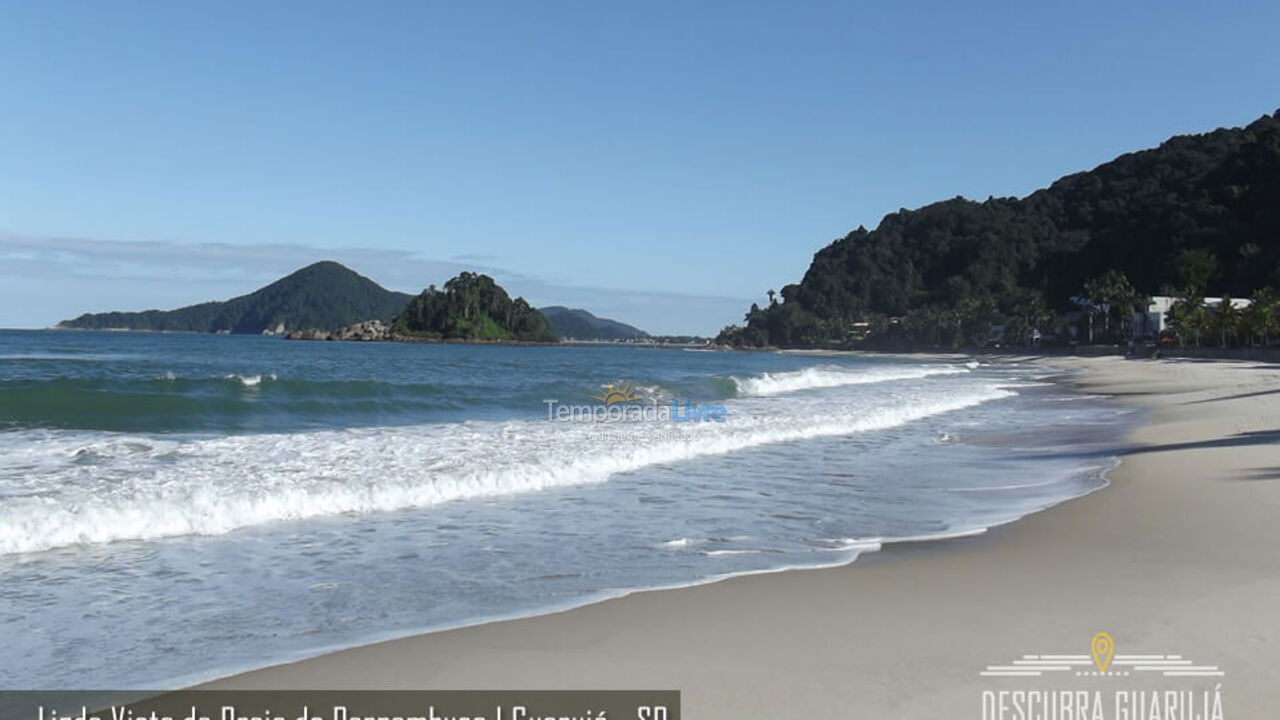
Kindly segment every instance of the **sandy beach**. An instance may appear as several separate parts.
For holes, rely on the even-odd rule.
[[[222,679],[210,688],[611,689],[680,689],[687,718],[800,717],[980,717],[980,693],[998,683],[979,671],[1027,653],[1088,652],[1090,636],[1104,630],[1114,636],[1117,652],[1176,653],[1221,667],[1227,717],[1271,717],[1279,694],[1274,681],[1280,622],[1280,371],[1258,363],[1054,358],[1050,365],[1087,371],[1073,379],[1083,390],[1144,408],[1147,420],[1128,437],[1129,446],[1108,487],[982,535],[948,541],[890,546],[844,567],[747,576],[692,588],[644,592],[560,613],[477,626],[370,645]]]

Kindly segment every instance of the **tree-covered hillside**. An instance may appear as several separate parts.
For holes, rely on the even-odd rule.
[[[1135,291],[1133,298],[1165,293],[1249,296],[1264,287],[1280,285],[1280,111],[1243,127],[1173,138],[1154,149],[1124,155],[1090,171],[1069,175],[1025,198],[991,198],[981,203],[959,198],[887,215],[875,230],[858,229],[818,251],[800,284],[787,285],[762,308],[752,305],[744,325],[725,328],[718,341],[741,346],[890,345],[981,345],[993,324],[1014,329],[1015,334],[1047,326],[1055,312],[1077,307],[1087,282],[1123,276]]]
[[[553,332],[560,338],[569,338],[577,340],[630,340],[650,337],[647,333],[630,325],[606,318],[601,318],[583,309],[572,309],[562,306],[549,306],[538,309],[549,321]]]
[[[283,326],[287,330],[314,328],[330,330],[373,318],[389,319],[400,312],[413,296],[390,291],[336,262],[322,261],[303,268],[252,293],[225,301],[208,302],[169,311],[119,312],[88,314],[58,324],[62,328],[249,333],[259,333]]]
[[[394,334],[428,339],[545,342],[554,342],[556,338],[545,317],[522,298],[513,299],[487,275],[463,272],[445,283],[443,291],[432,285],[411,301],[395,319],[391,327]]]

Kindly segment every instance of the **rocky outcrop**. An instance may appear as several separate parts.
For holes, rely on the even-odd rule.
[[[380,320],[375,319],[362,322],[340,328],[331,332],[315,329],[289,332],[285,339],[294,340],[361,341],[369,342],[392,340],[390,327]]]

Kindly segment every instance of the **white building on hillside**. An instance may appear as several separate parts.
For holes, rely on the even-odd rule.
[[[1145,312],[1134,312],[1131,326],[1135,337],[1159,337],[1162,332],[1168,329],[1168,313],[1171,307],[1177,302],[1178,298],[1167,296],[1154,296],[1151,303]],[[1252,304],[1252,300],[1245,298],[1231,298],[1231,307],[1242,310]],[[1204,302],[1207,309],[1214,312],[1221,305],[1222,299],[1207,297]]]

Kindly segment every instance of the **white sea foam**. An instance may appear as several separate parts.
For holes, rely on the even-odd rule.
[[[894,381],[918,379],[938,375],[950,375],[970,372],[968,368],[944,365],[923,365],[919,366],[856,368],[829,365],[808,367],[801,370],[773,373],[765,373],[745,378],[731,377],[739,396],[771,396],[805,390]]]
[[[264,375],[251,375],[229,374],[224,376],[224,379],[232,379],[237,380],[245,387],[255,387],[261,384],[264,379]],[[272,373],[265,376],[266,380],[274,381],[278,379],[276,374]]]
[[[630,444],[601,446],[594,426],[536,421],[481,422],[293,433],[175,439],[115,434],[70,435],[20,432],[0,435],[0,474],[10,475],[18,458],[6,456],[11,444],[41,458],[40,466],[19,471],[29,492],[0,499],[0,554],[31,552],[72,545],[190,535],[214,535],[261,523],[349,513],[368,513],[605,481],[615,474],[768,444],[886,429],[1014,394],[992,385],[891,392],[870,404],[834,404],[817,399],[784,405],[753,399],[734,401],[730,423],[688,423],[680,433],[664,433]],[[76,461],[91,452],[93,462]]]
[[[838,552],[843,552],[855,550],[862,552],[874,552],[878,551],[882,548],[882,544],[886,541],[882,538],[842,538],[827,541],[832,546],[825,548],[821,548],[821,551]]]

